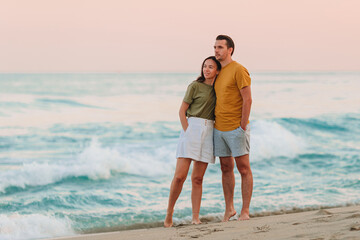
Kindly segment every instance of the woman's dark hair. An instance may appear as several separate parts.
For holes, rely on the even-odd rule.
[[[204,82],[205,80],[204,74],[203,72],[203,68],[206,61],[206,60],[210,59],[214,61],[216,63],[217,69],[219,72],[221,69],[221,65],[219,61],[214,57],[216,56],[209,56],[211,57],[207,57],[203,62],[201,66],[201,75],[195,80],[199,82]]]

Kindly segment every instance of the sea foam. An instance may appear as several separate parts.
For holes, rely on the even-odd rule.
[[[67,178],[74,177],[87,177],[93,180],[104,179],[108,179],[117,173],[122,173],[153,177],[151,176],[168,175],[175,167],[176,162],[175,155],[176,145],[174,141],[168,140],[163,141],[163,145],[159,146],[149,145],[146,149],[140,144],[115,147],[103,147],[96,138],[93,138],[90,144],[71,161],[37,162],[26,163],[13,169],[1,173],[0,178],[0,191],[4,193],[7,187],[16,187],[25,188],[28,186],[41,186],[55,183]],[[293,157],[303,152],[306,146],[306,141],[285,128],[276,122],[259,120],[251,122],[251,161],[257,161],[282,156],[289,157]]]
[[[260,120],[256,120],[251,122],[251,152],[250,156],[253,161],[258,161],[271,158],[278,157],[293,157],[301,153],[303,153],[307,146],[306,140],[277,123],[273,121]]]
[[[0,179],[0,191],[5,192],[7,187],[16,187],[25,188],[28,186],[41,186],[55,183],[70,177],[87,177],[93,180],[104,179],[108,179],[117,173],[138,174],[145,176],[154,176],[167,174],[171,168],[175,166],[175,162],[164,160],[169,156],[173,156],[172,151],[165,147],[158,148],[151,152],[142,152],[136,149],[124,156],[121,155],[118,149],[112,148],[102,147],[98,140],[94,138],[89,146],[84,149],[73,161],[59,162],[50,162],[37,163],[39,162],[26,163],[14,169],[8,170],[5,172],[1,172]]]
[[[71,235],[75,234],[71,226],[71,222],[68,218],[60,219],[51,216],[36,214],[23,215],[15,213],[17,214],[8,215],[0,214],[0,238],[5,240],[9,239],[30,239],[49,238],[61,236]]]

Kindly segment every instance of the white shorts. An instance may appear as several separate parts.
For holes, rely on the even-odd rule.
[[[189,125],[186,131],[181,130],[180,136],[177,148],[176,158],[190,158],[194,160],[209,163],[215,163],[215,159],[213,151],[213,131],[214,121],[201,118],[191,117],[188,120]]]

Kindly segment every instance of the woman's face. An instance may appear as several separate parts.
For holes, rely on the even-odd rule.
[[[217,67],[216,63],[211,59],[208,59],[204,62],[203,69],[202,69],[205,79],[211,79],[215,77],[218,74]]]

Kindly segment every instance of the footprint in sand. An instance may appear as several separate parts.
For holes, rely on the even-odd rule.
[[[258,227],[254,228],[255,233],[266,232],[270,231],[270,229],[271,229],[269,225],[265,225]]]
[[[202,232],[204,232],[204,235],[208,235],[212,233],[217,232],[224,231],[223,229],[217,228],[212,229],[210,228],[198,228],[196,229]]]
[[[353,215],[346,217],[346,219],[359,218],[360,218],[360,214],[353,214]]]
[[[358,223],[355,224],[350,227],[350,231],[360,231],[360,224]]]
[[[194,228],[200,231],[207,231],[210,229],[206,227],[196,227],[198,228]]]
[[[206,227],[197,227],[199,228],[194,228],[197,230],[201,232],[202,234],[207,235],[211,234],[212,233],[211,229],[210,229]]]
[[[330,219],[333,215],[334,214],[326,210],[322,209],[320,210],[314,214],[322,217],[320,217],[314,218],[313,221],[318,222],[328,222],[332,220]]]
[[[331,212],[324,209],[319,210],[316,214],[317,215],[333,215],[333,213],[331,213]]]
[[[198,238],[204,236],[202,235],[196,234],[198,235],[192,235],[189,237],[194,238]]]

